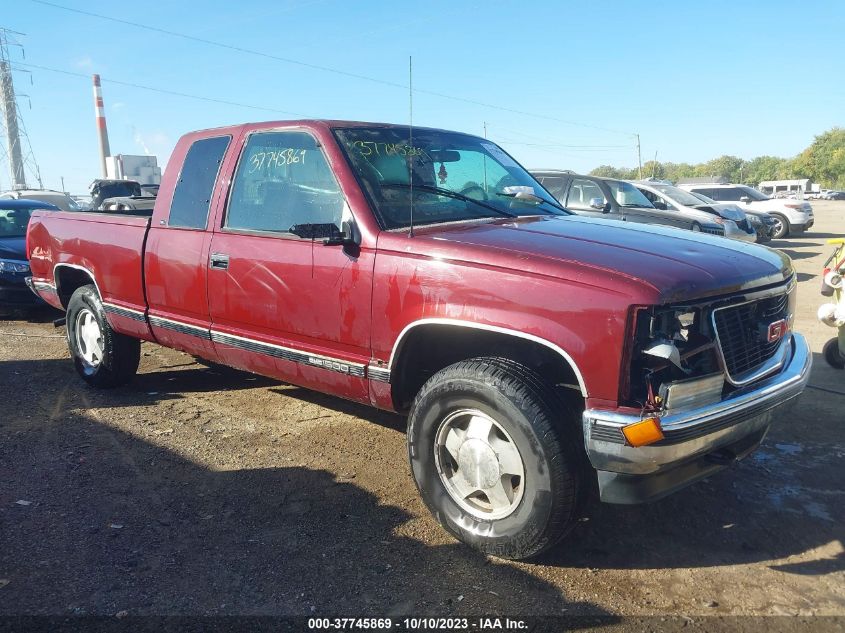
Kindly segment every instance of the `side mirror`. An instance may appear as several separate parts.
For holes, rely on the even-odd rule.
[[[598,197],[594,198],[590,198],[589,205],[591,209],[600,210],[607,212],[605,209],[605,204],[603,199]]]
[[[750,203],[751,201],[750,197],[746,196],[742,196],[741,198],[740,196],[740,201],[746,204]]]
[[[323,240],[323,244],[327,246],[359,247],[361,241],[361,237],[356,224],[353,220],[347,219],[342,222],[341,230],[334,235],[328,237]]]

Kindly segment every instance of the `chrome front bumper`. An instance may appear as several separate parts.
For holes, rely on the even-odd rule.
[[[586,410],[582,418],[586,450],[593,467],[599,471],[599,483],[620,479],[616,475],[638,479],[650,476],[661,476],[671,483],[668,490],[647,498],[628,500],[611,499],[602,489],[602,499],[620,503],[631,503],[659,497],[712,472],[710,467],[705,475],[693,468],[698,474],[681,481],[676,477],[665,477],[667,472],[699,459],[710,457],[710,462],[716,463],[721,459],[713,456],[728,452],[732,446],[741,446],[745,450],[743,442],[749,438],[759,438],[743,455],[757,446],[771,423],[774,409],[797,397],[803,390],[808,380],[812,363],[812,355],[804,337],[793,333],[791,343],[791,357],[780,372],[731,393],[729,397],[712,404],[673,412],[660,416],[664,439],[654,444],[637,448],[625,443],[621,428],[640,420],[642,416],[595,409]]]

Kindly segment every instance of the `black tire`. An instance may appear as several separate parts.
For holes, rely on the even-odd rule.
[[[771,238],[774,239],[783,239],[789,236],[790,232],[790,225],[788,219],[783,215],[775,213],[771,213],[772,217],[778,221],[778,224],[773,227]]]
[[[444,528],[461,541],[485,553],[508,559],[519,560],[535,556],[558,543],[575,525],[580,500],[582,459],[578,452],[580,433],[550,385],[525,366],[506,359],[485,357],[460,362],[443,369],[428,380],[414,399],[409,416],[408,445],[411,469],[418,489],[425,503]],[[507,439],[518,449],[525,475],[521,483],[522,491],[510,501],[516,504],[508,515],[499,518],[480,517],[458,504],[441,476],[435,454],[444,449],[435,447],[440,431],[450,418],[469,409],[490,417],[507,435]],[[508,477],[499,470],[494,470],[500,479]],[[491,446],[487,446],[499,460],[499,454]]]
[[[702,230],[701,225],[697,222],[693,222],[693,223],[690,228],[691,231],[696,232],[701,232]]]
[[[841,370],[845,369],[845,359],[840,352],[837,338],[834,338],[827,341],[823,348],[823,354],[826,361],[833,368]]]
[[[79,288],[74,292],[68,304],[66,320],[68,347],[76,369],[79,374],[89,385],[100,388],[111,388],[128,383],[135,376],[140,360],[140,340],[115,332],[108,323],[99,295],[93,285],[87,285]],[[99,329],[100,337],[97,341],[102,343],[102,358],[95,362],[85,360],[86,344],[80,337],[78,333],[83,320],[89,321],[92,316]]]

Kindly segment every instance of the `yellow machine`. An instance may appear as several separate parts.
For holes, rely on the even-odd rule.
[[[825,359],[832,367],[845,370],[845,238],[829,239],[828,243],[837,245],[832,256],[825,262],[821,293],[825,296],[833,298],[832,302],[823,304],[818,311],[818,317],[821,322],[827,325],[838,329],[838,335],[827,342],[824,347],[823,351]]]

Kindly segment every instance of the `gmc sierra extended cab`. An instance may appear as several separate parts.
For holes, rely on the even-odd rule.
[[[457,538],[490,554],[517,559],[533,556],[555,544],[573,527],[584,491],[597,487],[601,501],[633,504],[658,498],[730,465],[760,444],[777,408],[800,395],[812,364],[805,338],[792,331],[797,281],[789,258],[767,248],[669,228],[640,226],[571,215],[505,151],[483,138],[435,129],[332,121],[296,121],[238,125],[188,134],[179,141],[169,162],[152,214],[35,212],[27,234],[32,290],[66,314],[68,345],[78,373],[93,387],[111,387],[128,382],[137,370],[141,340],[337,396],[408,415],[407,442],[412,475],[425,502],[442,525]]]

